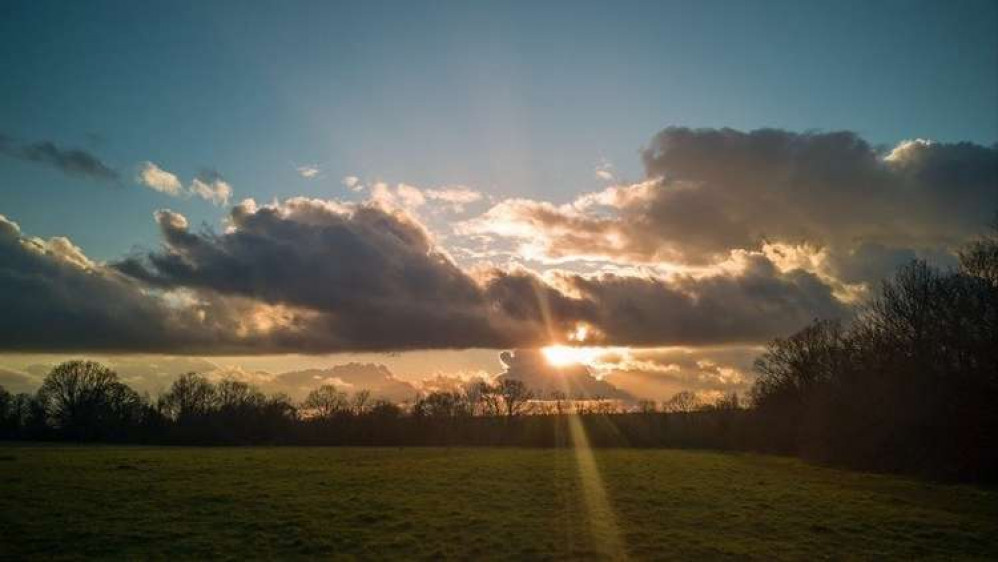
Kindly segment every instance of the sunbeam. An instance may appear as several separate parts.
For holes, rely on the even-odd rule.
[[[580,416],[575,412],[568,416],[569,431],[583,492],[583,496],[592,537],[600,556],[612,560],[628,560],[627,554],[615,513],[609,501],[604,483],[590,443]]]

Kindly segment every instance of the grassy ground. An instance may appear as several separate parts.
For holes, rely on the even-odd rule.
[[[570,450],[442,449],[28,447],[2,446],[0,450],[0,559],[97,557],[121,559],[226,557],[230,558],[419,559],[593,559],[602,557],[691,560],[736,559],[899,559],[998,559],[998,492],[826,469],[783,458],[665,450],[600,450],[593,459]]]

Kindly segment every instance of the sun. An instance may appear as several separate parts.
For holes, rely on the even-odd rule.
[[[589,363],[598,356],[598,352],[591,348],[577,347],[562,345],[553,345],[542,348],[542,353],[549,364],[555,367],[565,367],[573,365],[585,364]]]

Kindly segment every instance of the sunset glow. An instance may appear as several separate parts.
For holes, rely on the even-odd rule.
[[[575,365],[588,365],[594,362],[603,352],[601,348],[585,347],[578,347],[562,345],[552,345],[541,349],[546,359],[553,367],[565,367]]]

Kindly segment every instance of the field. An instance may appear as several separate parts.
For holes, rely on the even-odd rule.
[[[593,451],[500,449],[189,448],[13,446],[0,446],[0,559],[93,557],[121,559],[278,558],[369,559],[761,559],[813,560],[818,559],[998,559],[998,494],[994,491],[820,468],[787,458],[668,450],[603,450]]]

